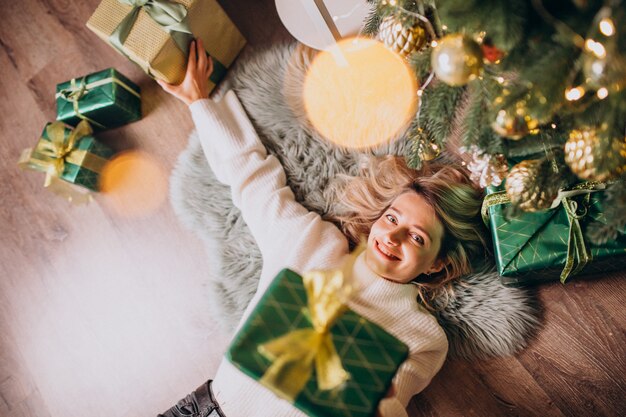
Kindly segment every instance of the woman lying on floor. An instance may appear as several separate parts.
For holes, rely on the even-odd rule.
[[[446,336],[436,319],[427,310],[435,298],[449,295],[452,281],[472,271],[472,261],[485,259],[484,230],[480,219],[481,191],[474,187],[463,168],[433,164],[419,171],[409,169],[401,158],[389,157],[374,162],[363,175],[346,181],[338,200],[342,206],[335,225],[300,205],[287,185],[284,171],[277,158],[268,154],[236,95],[231,90],[217,103],[208,98],[208,78],[214,65],[207,56],[200,39],[191,45],[186,77],[179,86],[159,82],[163,89],[188,105],[210,166],[218,179],[230,187],[234,204],[239,208],[261,251],[263,264],[258,290],[243,316],[243,323],[278,272],[286,267],[298,272],[339,267],[350,248],[367,235],[367,247],[356,260],[352,274],[362,290],[347,303],[350,309],[381,326],[409,346],[409,356],[398,369],[387,397],[379,403],[378,414],[387,417],[407,416],[406,407],[412,396],[423,390],[443,365],[448,349]],[[213,380],[207,382],[160,416],[299,417],[304,414],[223,359]]]

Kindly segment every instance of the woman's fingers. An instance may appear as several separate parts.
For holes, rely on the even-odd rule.
[[[197,62],[196,53],[196,41],[192,40],[189,50],[189,55],[187,67],[187,76],[194,74],[194,73],[196,69]]]
[[[196,44],[196,50],[198,58],[198,72],[200,73],[204,73],[206,69],[207,63],[207,54],[206,54],[202,40],[198,37]]]
[[[214,66],[213,59],[211,56],[208,56],[208,64],[206,73],[208,78],[211,74],[212,74]]]
[[[177,86],[170,84],[162,80],[158,79],[156,79],[156,81],[163,89],[165,91],[168,93],[173,94],[177,91]]]

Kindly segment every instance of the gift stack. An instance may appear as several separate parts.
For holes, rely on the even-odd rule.
[[[503,187],[487,187],[487,196],[483,205],[483,216],[492,233],[497,267],[503,284],[509,286],[520,286],[560,279],[564,284],[570,276],[598,274],[605,272],[626,269],[626,230],[621,230],[616,239],[596,244],[586,237],[586,229],[593,222],[606,223],[604,212],[602,195],[607,187],[607,183],[595,182],[586,182],[561,191],[550,209],[538,211],[509,214],[507,210],[510,202]]]
[[[106,163],[114,155],[111,149],[94,138],[93,129],[102,130],[123,125],[141,119],[141,100],[139,87],[115,69],[111,68],[58,84],[56,88],[57,121],[46,125],[39,140],[34,148],[25,149],[19,161],[21,168],[46,172],[45,187],[75,204],[85,203],[91,201],[91,194],[80,189],[81,187],[90,191],[98,191],[100,175]]]
[[[106,162],[113,155],[113,151],[93,137],[92,133],[125,125],[141,118],[141,99],[139,87],[115,69],[110,68],[58,84],[56,89],[57,121],[47,125],[35,147],[24,150],[19,162],[20,167],[46,173],[45,187],[75,203],[89,202],[92,195],[76,189],[74,185],[98,192],[99,177]],[[201,38],[213,59],[214,69],[210,77],[211,90],[222,78],[245,44],[245,40],[215,0],[103,0],[89,20],[87,26],[121,53],[137,64],[151,76],[173,84],[179,84],[184,77],[190,40],[197,37]]]
[[[343,291],[342,274],[338,272],[311,272],[302,276],[286,268],[278,274],[234,339],[226,357],[242,371],[310,416],[327,417],[367,417],[375,415],[379,402],[386,394],[397,369],[409,353],[406,345],[380,327],[348,309],[344,303],[347,294]]]

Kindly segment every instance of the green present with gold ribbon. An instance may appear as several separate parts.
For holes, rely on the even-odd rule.
[[[81,191],[72,186],[80,186],[93,191],[98,191],[99,177],[104,167],[114,152],[109,148],[96,140],[92,135],[92,130],[88,122],[82,120],[75,129],[59,121],[47,124],[35,148],[28,148],[23,151],[18,163],[21,168],[38,171],[46,173],[44,186],[74,203],[80,204],[91,200],[90,194]]]
[[[245,373],[310,416],[327,417],[369,417],[375,415],[379,402],[386,394],[397,369],[409,354],[407,346],[379,326],[348,309],[344,303],[349,296],[342,271],[314,271],[301,276],[286,268],[279,273],[235,337],[227,353],[228,360]]]
[[[88,121],[95,130],[100,130],[114,128],[141,119],[141,99],[139,87],[122,74],[113,68],[104,70],[58,84],[56,88],[57,119],[75,127],[82,120]]]
[[[496,263],[503,284],[509,286],[519,286],[544,282],[560,279],[564,284],[570,276],[597,274],[610,271],[626,269],[626,228],[619,233],[617,239],[600,244],[594,244],[585,237],[586,227],[593,222],[606,223],[602,202],[603,191],[607,188],[607,184],[598,182],[586,182],[561,191],[550,209],[536,212],[524,212],[520,214],[509,215],[507,208],[509,200],[502,187],[488,187],[486,197],[483,204],[483,217],[492,234]]]
[[[244,46],[246,41],[216,0],[102,0],[100,4],[87,23],[88,28],[123,55],[140,66],[149,75],[172,84],[179,84],[184,79],[190,41],[194,38],[201,38],[207,51],[213,59],[214,69],[208,83],[211,90],[225,76],[226,70],[232,63]]]

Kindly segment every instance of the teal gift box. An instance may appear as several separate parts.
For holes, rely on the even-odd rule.
[[[563,192],[557,207],[536,212],[523,212],[510,217],[505,209],[510,203],[502,187],[488,187],[483,209],[483,216],[493,238],[496,265],[504,285],[514,287],[551,281],[560,279],[563,283],[572,275],[588,275],[626,269],[626,229],[621,231],[617,239],[600,244],[594,244],[585,237],[585,230],[591,222],[607,223],[602,204],[602,194],[607,184],[593,182],[579,184]]]
[[[339,316],[328,331],[342,365],[348,376],[347,381],[337,388],[330,390],[320,389],[318,371],[313,371],[302,389],[290,398],[279,386],[265,386],[282,398],[286,398],[309,416],[324,417],[370,417],[375,415],[380,400],[385,397],[396,371],[409,354],[407,346],[379,326],[348,309]],[[276,277],[247,320],[236,335],[227,353],[228,360],[250,377],[261,382],[274,361],[264,354],[264,346],[272,342],[313,328],[306,289],[301,276],[285,268]],[[295,378],[284,376],[286,386],[291,384]],[[288,343],[290,351],[300,343]],[[304,348],[308,353],[312,348],[304,343]]]
[[[46,188],[57,179],[86,188],[93,191],[98,191],[100,174],[108,161],[114,154],[113,150],[96,140],[92,135],[91,127],[84,121],[80,122],[75,129],[58,121],[46,125],[35,147],[24,150],[18,164],[23,168],[46,173]],[[65,195],[73,195],[66,187],[60,194]]]
[[[83,119],[89,122],[96,131],[118,127],[137,120],[141,119],[141,103],[140,88],[117,70],[113,68],[104,70],[58,84],[56,88],[57,120],[62,121],[70,125],[75,126]]]

